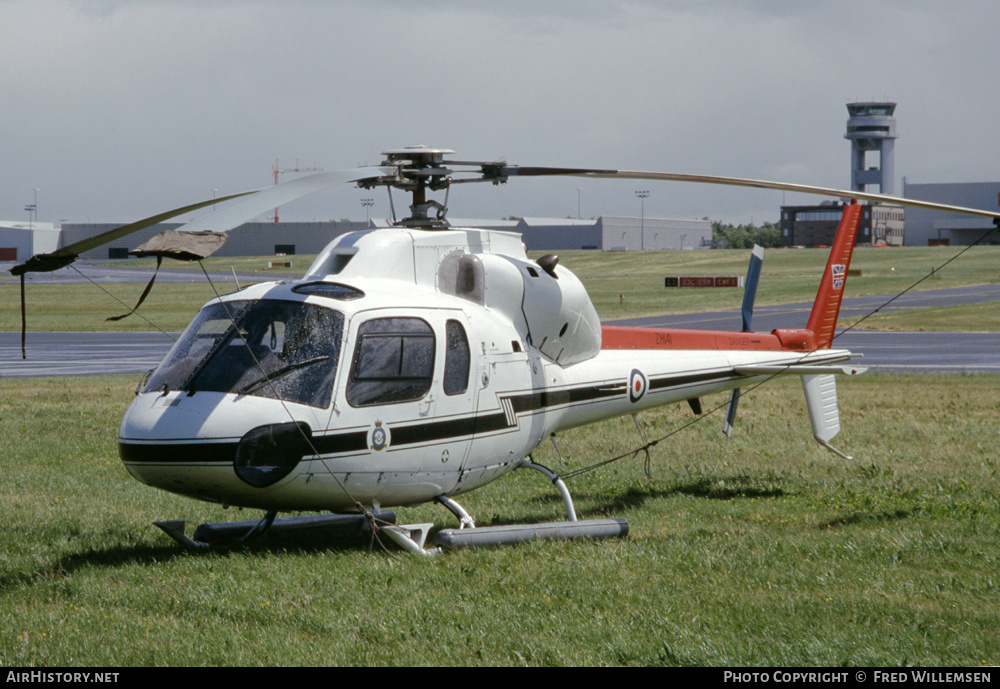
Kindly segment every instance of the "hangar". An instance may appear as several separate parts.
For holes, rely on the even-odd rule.
[[[514,229],[522,234],[529,250],[550,250],[593,249],[609,251],[657,250],[682,250],[710,248],[712,240],[712,226],[709,220],[677,220],[669,219],[602,216],[592,220],[571,220],[523,218]]]
[[[617,251],[650,250],[685,250],[710,248],[712,244],[712,223],[707,220],[682,220],[651,218],[602,216],[592,219],[552,218],[529,217],[502,221],[475,219],[450,219],[451,226],[504,230],[520,233],[528,250],[594,250]]]
[[[52,223],[0,221],[0,261],[24,261],[36,254],[54,251],[60,246],[60,229]]]
[[[711,222],[704,220],[681,220],[601,216],[594,219],[525,218],[505,220],[457,219],[449,221],[452,226],[506,230],[521,233],[528,250],[561,250],[584,249],[618,251],[710,248],[712,238]],[[385,226],[384,221],[373,221],[367,223],[362,221],[294,222],[251,222],[229,232],[229,241],[217,252],[217,256],[232,256],[317,254],[334,238],[344,233]],[[25,260],[32,255],[74,243],[119,227],[113,223],[64,223],[60,229],[52,225],[40,230],[44,224],[36,223],[32,233],[7,223],[11,226],[10,234],[0,226],[0,247],[16,247],[16,254],[5,260]],[[181,223],[162,223],[81,255],[85,259],[127,259],[130,251],[162,231],[180,228]]]
[[[967,245],[977,240],[994,225],[988,219],[909,207],[906,212],[906,244],[910,246]],[[1000,207],[1000,182],[913,184],[903,178],[903,197],[993,211]]]

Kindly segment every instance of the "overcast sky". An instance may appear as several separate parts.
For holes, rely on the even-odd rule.
[[[335,169],[378,163],[385,149],[417,144],[454,149],[458,160],[506,160],[521,165],[575,166],[730,175],[849,188],[850,146],[845,137],[848,101],[897,101],[896,173],[914,183],[998,180],[997,49],[1000,4],[994,0],[787,1],[783,0],[479,0],[428,2],[388,0],[0,0],[0,219],[24,220],[37,191],[39,222],[128,222],[174,207],[273,183],[272,166]],[[451,192],[450,217],[565,216],[583,216],[640,214],[636,189],[648,189],[647,217],[718,219],[733,222],[777,220],[782,193],[680,184],[568,179],[459,186]],[[282,220],[364,219],[363,191],[344,186],[282,208]],[[385,191],[377,192],[373,216],[390,214]],[[813,203],[816,197],[784,198],[789,203]]]

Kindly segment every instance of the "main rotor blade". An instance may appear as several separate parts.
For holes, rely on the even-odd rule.
[[[380,167],[367,167],[327,172],[300,178],[283,184],[221,197],[178,208],[137,221],[63,247],[53,252],[37,255],[9,270],[14,275],[21,275],[28,272],[50,272],[70,264],[82,253],[138,231],[193,211],[245,197],[243,201],[230,204],[202,218],[197,219],[183,226],[182,230],[190,232],[207,230],[221,232],[237,227],[270,209],[338,184],[394,175],[396,168]]]
[[[23,263],[13,267],[10,271],[13,275],[21,275],[28,272],[50,272],[74,262],[79,254],[130,234],[176,217],[217,203],[221,203],[256,192],[251,191],[231,195],[193,204],[155,215],[79,241],[48,253],[38,254]]]
[[[179,229],[186,232],[205,231],[224,232],[239,226],[259,215],[279,206],[339,184],[395,175],[396,168],[388,167],[363,167],[352,169],[331,171],[307,176],[252,192],[252,196],[188,223]]]
[[[604,169],[566,168],[552,167],[524,166],[508,166],[503,168],[503,172],[508,175],[519,176],[615,176],[619,174],[618,170]]]
[[[944,204],[916,199],[806,185],[731,177],[680,173],[628,171],[580,171],[567,175],[603,178],[640,179],[689,182],[760,188],[829,196],[846,199],[852,199],[956,213],[1000,220],[1000,212]]]

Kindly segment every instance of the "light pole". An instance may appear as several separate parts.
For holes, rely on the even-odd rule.
[[[578,219],[582,219],[581,210],[581,196],[582,188],[577,187],[576,190],[578,193]]]
[[[27,211],[29,215],[29,230],[32,229],[32,215],[34,215],[34,219],[37,223],[37,197],[39,189],[37,188],[33,188],[34,196],[34,202],[31,204],[25,204],[25,211]]]
[[[637,190],[635,193],[637,197],[641,199],[641,218],[640,241],[640,249],[644,249],[644,200],[649,197],[650,193],[648,190]]]
[[[361,204],[365,207],[366,211],[366,228],[369,223],[369,211],[370,207],[372,207],[374,203],[374,199],[370,198],[361,198]]]

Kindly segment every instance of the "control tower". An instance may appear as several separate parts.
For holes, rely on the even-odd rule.
[[[893,116],[896,103],[888,102],[858,102],[847,104],[849,116],[845,138],[850,140],[852,145],[851,188],[855,191],[865,191],[868,184],[879,184],[879,193],[890,195],[894,194],[894,142],[897,137],[896,130],[896,121]],[[878,152],[878,162],[868,167],[867,152]]]

